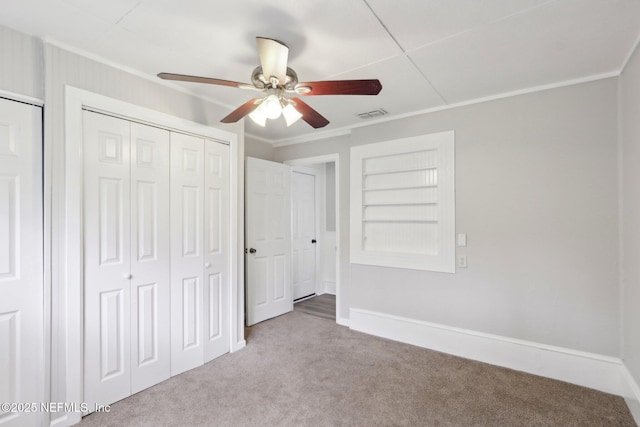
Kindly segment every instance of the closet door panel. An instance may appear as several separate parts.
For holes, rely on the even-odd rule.
[[[45,391],[42,379],[44,375],[43,289],[42,164],[42,108],[0,98],[0,402],[38,402],[45,398]],[[10,412],[0,408],[0,426],[41,425],[44,421],[43,414],[38,412]]]
[[[205,331],[205,361],[209,361],[229,351],[230,347],[230,329],[229,320],[230,298],[229,267],[229,184],[229,146],[208,139],[205,143],[205,182],[204,225],[205,247],[204,256],[205,260],[204,269],[205,284],[204,293]]]
[[[203,364],[204,360],[203,333],[203,294],[204,280],[203,271],[204,257],[203,253],[204,239],[203,204],[204,196],[204,139],[172,132],[171,137],[171,376],[175,375]]]
[[[131,295],[130,288],[131,269],[130,258],[130,213],[129,122],[100,114],[84,111],[84,250],[85,364],[84,368],[85,400],[91,409],[96,404],[109,404],[131,395],[130,334],[131,327],[130,316]]]
[[[131,122],[131,241],[132,245],[131,262],[131,360],[132,394],[170,378],[170,235],[168,231],[170,227],[169,173],[170,131]]]

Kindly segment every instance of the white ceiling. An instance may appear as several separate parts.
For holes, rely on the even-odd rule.
[[[377,96],[328,96],[308,97],[304,100],[331,121],[327,127],[316,131],[301,120],[288,129],[282,120],[269,121],[263,129],[246,120],[246,133],[274,142],[313,137],[320,132],[335,131],[367,123],[356,114],[380,108],[386,109],[391,117],[521,90],[618,73],[637,42],[640,32],[640,0],[274,0],[267,2],[252,0],[220,1],[210,0],[2,0],[0,24],[39,37],[46,37],[151,76],[164,72],[198,75],[247,82],[258,61],[255,36],[280,39],[290,47],[289,64],[298,74],[300,81],[379,78],[384,90]],[[252,92],[232,88],[181,82],[183,88],[228,107],[230,111],[254,96]]]

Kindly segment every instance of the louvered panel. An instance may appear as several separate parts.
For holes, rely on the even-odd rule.
[[[397,154],[387,155],[369,158],[364,161],[363,173],[365,174],[389,172],[395,170],[408,170],[432,168],[436,166],[437,158],[437,150],[423,150],[419,151]]]
[[[403,254],[411,254],[428,255],[433,256],[438,255],[438,227],[437,223],[418,222],[367,222],[364,226],[364,250],[376,252]]]
[[[432,186],[437,184],[437,168],[433,168],[414,170],[399,170],[391,172],[380,173],[363,176],[363,188],[367,190],[374,189],[402,188],[411,187]]]
[[[439,210],[438,204],[434,204],[410,205],[397,204],[383,205],[369,205],[364,207],[364,221],[378,220],[391,221],[421,221],[438,222]]]
[[[455,230],[454,199],[454,169],[453,132],[444,132],[439,134],[427,135],[356,147],[351,149],[352,179],[352,260],[376,265],[453,272],[455,251],[453,240]]]

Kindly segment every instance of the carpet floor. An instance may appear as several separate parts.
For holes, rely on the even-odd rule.
[[[336,319],[336,296],[329,294],[323,294],[294,304],[294,310],[315,316],[335,321]]]
[[[295,311],[246,329],[247,347],[237,353],[225,355],[205,365],[175,377],[112,405],[110,413],[95,413],[84,418],[80,426],[404,426],[635,426],[634,422],[622,398],[578,386],[465,359],[355,332],[317,317]]]

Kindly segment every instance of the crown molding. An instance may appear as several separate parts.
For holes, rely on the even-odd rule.
[[[608,78],[620,76],[633,54],[640,44],[640,37],[638,37],[633,48],[625,59],[622,68],[604,73],[543,85],[498,94],[439,106],[396,115],[391,115],[377,119],[368,120],[364,123],[360,123],[322,131],[278,139],[274,139],[249,133],[244,134],[256,140],[271,144],[275,148],[291,145],[312,142],[339,136],[349,135],[353,129],[369,126],[391,121],[482,103],[552,89],[595,81]],[[40,37],[43,44],[53,46],[128,73],[168,88],[178,91],[232,111],[234,107],[187,89],[169,81],[163,80],[134,68],[130,67],[60,41],[49,36]]]
[[[58,40],[49,36],[45,36],[40,38],[44,45],[49,45],[69,52],[113,68],[144,79],[161,86],[189,95],[207,102],[230,110],[231,111],[236,108],[206,96],[196,93],[170,81],[161,79],[154,75],[150,75],[135,68],[124,65],[96,54],[68,44]]]
[[[553,89],[575,85],[620,76],[621,71],[619,70],[609,72],[543,85],[536,86],[520,90],[512,91],[475,99],[453,103],[416,111],[369,120],[365,123],[361,123],[312,134],[307,134],[295,137],[273,140],[262,138],[263,141],[271,143],[275,149],[284,146],[309,142],[329,138],[334,136],[350,134],[353,129],[359,128],[396,120],[467,106],[543,91]]]

